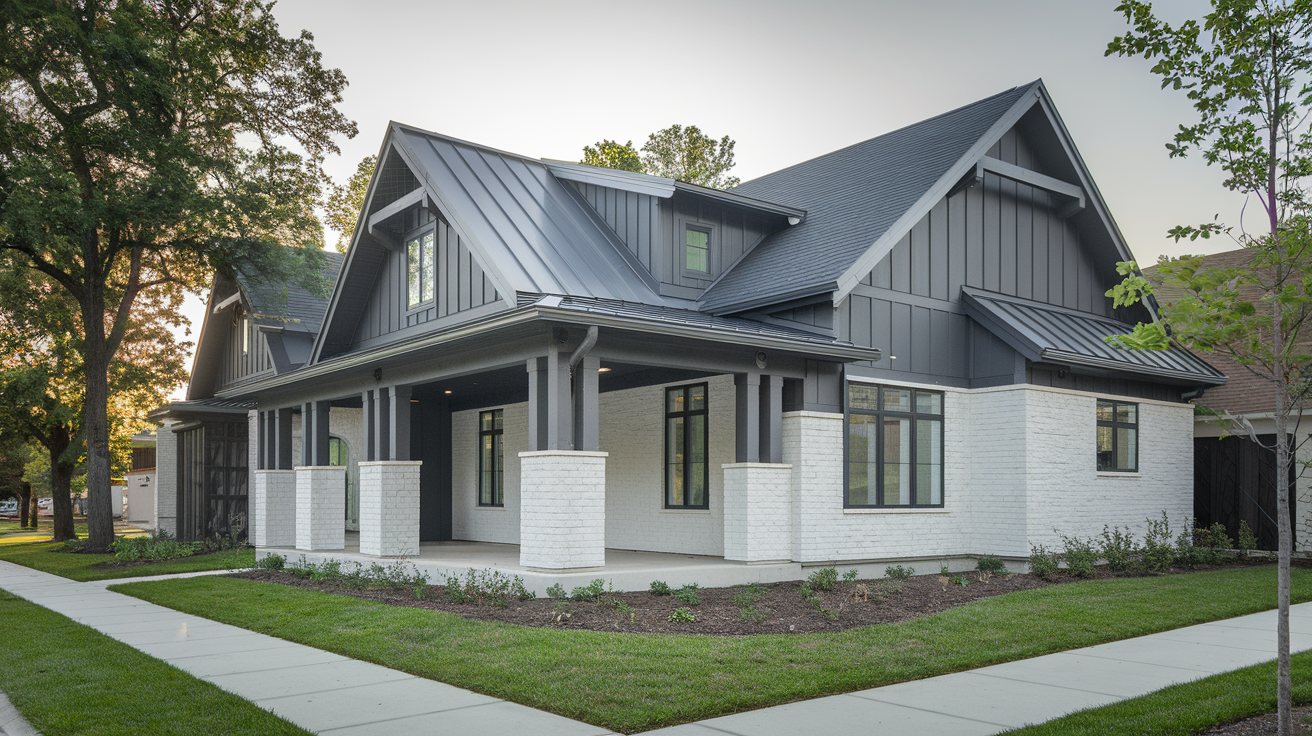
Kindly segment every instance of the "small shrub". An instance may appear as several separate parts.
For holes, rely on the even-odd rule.
[[[844,573],[842,577],[844,582],[848,584],[855,583],[859,578],[859,571],[856,569],[851,569]]]
[[[596,602],[601,600],[605,592],[605,581],[602,579],[594,579],[589,585],[574,588],[570,595],[571,600],[578,601]]]
[[[260,569],[275,570],[282,570],[286,564],[286,558],[279,554],[268,554],[256,563],[256,567]]]
[[[558,599],[563,599],[567,597],[566,592],[562,584],[558,583],[548,587],[546,591],[549,598]]]
[[[1211,544],[1214,550],[1214,563],[1220,564],[1224,562],[1233,554],[1228,551],[1235,548],[1235,542],[1228,536],[1226,526],[1218,521],[1212,525],[1209,530]]]
[[[1196,544],[1200,531],[1210,542],[1210,534],[1204,529],[1195,529],[1187,521],[1185,526],[1176,537],[1175,562],[1180,565],[1190,567],[1208,562],[1211,556],[1209,548]]]
[[[740,618],[746,622],[754,624],[760,624],[769,618],[769,613],[752,606],[740,608],[738,614]]]
[[[1237,549],[1246,554],[1258,548],[1258,539],[1245,520],[1241,520],[1238,528],[1236,544]]]
[[[960,575],[956,576],[952,576],[950,579],[953,584],[961,585],[959,586],[966,587],[970,584],[968,578],[964,575]]]
[[[824,606],[823,601],[810,585],[810,582],[803,582],[800,586],[800,592],[803,599],[806,603],[814,608],[823,615],[832,619],[837,619],[839,616],[837,612],[828,609]]]
[[[689,606],[695,606],[700,604],[701,600],[698,594],[701,589],[699,584],[695,583],[690,583],[672,592],[673,597]]]
[[[607,602],[615,611],[620,616],[626,618],[632,623],[636,617],[636,613],[632,606],[621,600],[615,599],[610,599]]]
[[[1031,574],[1042,579],[1046,579],[1059,569],[1058,556],[1055,552],[1049,551],[1044,545],[1032,545],[1029,563]]]
[[[650,593],[654,595],[660,596],[671,595],[671,588],[663,581],[652,581],[649,588]]]
[[[1098,556],[1091,539],[1083,539],[1079,537],[1069,537],[1063,536],[1062,541],[1065,548],[1063,556],[1067,564],[1067,572],[1074,577],[1086,578],[1093,577]]]
[[[133,537],[121,537],[114,540],[109,548],[113,551],[116,562],[124,563],[145,561],[153,562],[177,559],[196,555],[206,550],[206,542],[181,542],[167,532],[161,531],[152,534]]]
[[[824,591],[830,591],[837,585],[838,579],[838,573],[836,567],[831,566],[817,570],[808,577],[808,582],[816,589]]]
[[[900,583],[905,582],[911,578],[915,572],[914,568],[904,567],[900,565],[886,567],[885,571],[885,576],[890,579]],[[942,570],[943,575],[947,575],[947,569],[945,565]]]
[[[752,606],[765,595],[766,590],[763,586],[754,583],[744,587],[734,596],[733,601],[734,605],[743,608]]]
[[[428,592],[428,578],[426,573],[418,573],[418,571],[411,584],[411,588],[416,600],[425,600]]]
[[[692,611],[686,607],[681,607],[675,609],[668,617],[668,621],[673,622],[696,622],[696,618]]]
[[[981,572],[992,574],[1004,574],[1007,569],[1005,563],[996,557],[986,555],[979,558],[977,565],[977,570]]]
[[[1175,560],[1176,549],[1174,545],[1166,512],[1164,510],[1160,520],[1147,519],[1142,554],[1144,567],[1149,571],[1158,572],[1166,570]]]
[[[1119,572],[1131,569],[1137,563],[1140,553],[1135,543],[1133,535],[1129,528],[1111,528],[1105,525],[1102,533],[1099,551],[1110,570]]]

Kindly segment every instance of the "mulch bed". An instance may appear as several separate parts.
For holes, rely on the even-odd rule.
[[[1206,731],[1201,732],[1199,736],[1255,736],[1278,733],[1276,713],[1270,713],[1249,718],[1239,721],[1214,727]],[[1297,706],[1293,708],[1294,728],[1296,734],[1312,734],[1312,705],[1306,706]]]
[[[746,586],[700,589],[700,604],[692,607],[672,596],[641,592],[607,593],[601,602],[563,601],[543,598],[509,602],[504,606],[449,603],[442,586],[430,586],[424,600],[417,600],[411,590],[351,589],[333,582],[309,581],[286,571],[258,570],[234,574],[230,577],[274,583],[396,605],[449,612],[468,618],[534,627],[618,632],[725,635],[779,634],[836,631],[871,625],[910,621],[978,600],[1018,591],[1078,581],[1060,572],[1047,580],[1021,574],[986,576],[976,572],[955,576],[968,582],[967,586],[941,575],[916,576],[899,585],[888,580],[840,582],[830,591],[816,591],[828,615],[803,599],[800,581],[752,586],[756,599],[747,613],[744,609]],[[697,621],[669,621],[670,615],[680,607],[688,607]],[[1128,577],[1099,568],[1095,578]],[[1168,571],[1172,573],[1234,568],[1230,566]],[[753,621],[750,611],[758,612]]]

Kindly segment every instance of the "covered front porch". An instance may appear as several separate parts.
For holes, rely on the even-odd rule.
[[[675,588],[691,583],[714,587],[799,580],[805,576],[802,564],[794,562],[751,564],[727,561],[721,557],[607,549],[603,567],[562,571],[545,571],[520,564],[520,545],[484,542],[447,541],[420,543],[418,554],[404,558],[405,562],[426,575],[433,584],[441,584],[449,576],[463,576],[470,570],[493,570],[523,579],[526,588],[540,596],[546,596],[549,587],[559,583],[567,592],[601,578],[615,591],[647,591],[652,581],[659,580]],[[391,563],[360,552],[358,533],[348,532],[342,550],[305,551],[289,547],[278,548],[264,547],[256,552],[259,559],[271,554],[283,555],[290,565],[300,560],[318,564],[330,560],[358,563],[363,566]]]

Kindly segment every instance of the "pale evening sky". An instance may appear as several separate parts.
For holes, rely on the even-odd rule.
[[[342,69],[350,82],[341,108],[361,129],[327,165],[335,180],[344,181],[362,157],[378,152],[389,119],[529,156],[577,161],[583,146],[607,137],[640,146],[649,133],[674,123],[694,124],[713,137],[728,135],[736,141],[736,175],[746,180],[1042,78],[1125,237],[1141,263],[1152,263],[1160,254],[1210,253],[1235,247],[1228,239],[1175,244],[1165,234],[1173,225],[1209,221],[1238,222],[1245,199],[1221,188],[1222,173],[1197,159],[1168,159],[1164,146],[1180,123],[1194,120],[1184,94],[1162,89],[1145,60],[1102,56],[1107,42],[1127,28],[1111,0],[723,1],[642,3],[606,2],[417,2],[402,0],[279,0],[274,10],[285,36],[309,29],[326,65]],[[1170,0],[1153,6],[1172,22],[1202,15],[1209,5],[1199,0]],[[204,310],[198,298],[189,298],[187,310],[197,333]]]

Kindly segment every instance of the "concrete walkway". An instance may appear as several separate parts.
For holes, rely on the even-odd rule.
[[[249,700],[310,731],[329,734],[441,734],[602,736],[604,729],[426,679],[179,612],[106,590],[123,580],[80,583],[0,561],[0,588],[64,615]],[[945,736],[984,736],[1148,693],[1172,685],[1272,660],[1275,649],[1275,611],[1270,611],[1107,644],[916,681],[752,711],[650,732],[666,736],[790,736],[803,733],[930,734]],[[1312,602],[1291,607],[1292,649],[1312,650]]]
[[[242,697],[309,731],[334,735],[393,734],[485,734],[489,736],[603,736],[608,730],[445,684],[179,612],[105,589],[124,580],[80,583],[6,562],[0,562],[0,588],[77,621]]]
[[[0,736],[41,736],[30,725],[11,703],[6,695],[0,692]]]

